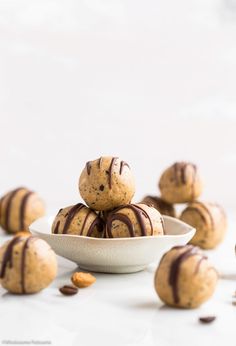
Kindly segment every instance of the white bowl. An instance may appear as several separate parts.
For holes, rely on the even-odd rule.
[[[176,245],[186,245],[195,234],[195,229],[191,226],[175,218],[164,216],[165,228],[166,234],[162,236],[149,236],[129,238],[121,238],[103,239],[63,234],[51,234],[51,227],[54,217],[43,217],[31,224],[30,231],[37,236],[45,240],[57,254],[70,260],[78,264],[80,268],[95,272],[116,273],[130,273],[139,271],[145,269],[150,263],[159,261],[164,253]]]

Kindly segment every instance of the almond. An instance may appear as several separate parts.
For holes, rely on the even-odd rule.
[[[76,272],[72,275],[71,280],[72,282],[76,287],[83,288],[87,287],[93,284],[96,280],[96,278],[92,275],[90,273]]]

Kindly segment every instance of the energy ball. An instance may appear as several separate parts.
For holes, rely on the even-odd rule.
[[[25,237],[16,236],[12,240],[5,243],[0,249],[0,277],[2,286],[11,293],[22,294],[36,293],[45,288],[54,280],[57,272],[57,262],[55,253],[45,241],[33,236]]]
[[[187,206],[183,211],[180,217],[181,220],[191,225],[196,228],[196,232],[194,236],[191,240],[191,244],[196,245],[204,249],[212,249],[216,247],[216,246],[223,241],[226,231],[227,227],[227,223],[226,216],[223,209],[218,204],[214,203],[207,203],[196,201]]]
[[[145,204],[149,206],[151,206],[158,210],[162,215],[167,215],[172,217],[176,217],[176,214],[174,206],[171,204],[166,202],[160,198],[156,196],[152,196],[148,195],[147,197],[146,195],[140,203]]]
[[[127,205],[118,207],[118,208],[108,214],[106,222],[106,237],[109,238],[137,237],[142,236],[155,236],[164,234],[164,226],[163,219],[161,215],[155,208],[148,206],[144,204],[129,204]]]
[[[128,164],[116,157],[100,157],[99,159],[87,162],[85,167],[82,172],[79,179],[79,190],[82,197],[88,206],[93,209],[100,211],[110,210],[130,202],[135,192],[135,184],[133,175]]]
[[[52,233],[57,234],[63,234],[80,235],[84,236],[100,238],[104,236],[104,226],[103,221],[98,214],[97,214],[91,209],[80,203],[78,204],[60,209],[54,220],[52,227]]]
[[[193,164],[188,162],[178,162],[166,169],[161,176],[159,183],[159,187],[161,194],[161,198],[167,202],[172,204],[177,203],[184,203],[193,201],[199,197],[202,191],[202,181],[199,175],[197,167]]]
[[[218,279],[218,275],[216,271],[209,262],[206,256],[203,255],[199,248],[191,245],[184,246],[178,246],[174,247],[163,256],[157,269],[155,276],[154,283],[156,291],[161,300],[168,305],[179,308],[196,308],[206,301],[213,295]]]
[[[45,206],[43,201],[38,194],[24,187],[20,187],[5,194],[0,200],[0,224],[2,228],[6,231],[10,233],[15,233],[19,231],[28,230],[28,228],[31,223],[45,214]]]

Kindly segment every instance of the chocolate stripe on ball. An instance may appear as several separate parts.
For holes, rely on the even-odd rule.
[[[203,261],[208,259],[208,257],[206,256],[202,256],[199,260],[195,269],[194,275],[195,273],[196,275],[199,271],[201,265]]]
[[[87,232],[87,236],[90,237],[91,237],[92,234],[95,228],[96,226],[98,230],[98,232],[102,232],[103,231],[103,227],[104,227],[102,219],[101,220],[98,216],[91,224]]]
[[[26,260],[27,250],[29,246],[29,243],[38,239],[40,239],[36,237],[31,236],[27,238],[23,246],[22,252],[21,265],[21,281],[22,293],[26,293],[25,284],[25,278]]]
[[[23,197],[21,201],[20,206],[19,221],[20,229],[24,230],[25,228],[24,222],[25,218],[25,212],[28,200],[33,193],[34,192],[30,191],[26,193]]]
[[[102,162],[102,158],[101,156],[98,160],[98,168],[101,169]]]
[[[83,231],[84,229],[89,216],[90,215],[94,212],[93,211],[89,209],[87,214],[85,218],[84,219],[84,220],[80,233],[81,236],[83,233]]]
[[[176,162],[174,165],[174,174],[176,182],[179,186],[180,183],[185,184],[186,184],[186,173],[185,168],[186,170],[187,163],[183,162]]]
[[[72,221],[78,211],[79,212],[82,208],[86,207],[83,204],[79,203],[77,204],[70,209],[67,215],[65,223],[63,229],[62,233],[65,234],[66,234]]]
[[[111,160],[111,162],[108,170],[106,171],[108,175],[108,183],[110,190],[112,187],[112,177],[113,169],[115,164],[118,159],[118,157],[113,157]],[[91,174],[92,164],[91,166],[91,161],[88,161],[86,164],[87,174],[89,175]],[[121,161],[120,172],[121,175],[123,168],[125,165],[128,166],[127,162]],[[101,156],[98,160],[98,168],[101,168],[102,161],[102,157]]]
[[[58,234],[60,225],[60,220],[58,220],[55,227],[53,231],[54,234]]]
[[[113,237],[112,232],[112,223],[115,221],[120,221],[126,224],[128,228],[130,235],[130,237],[134,237],[135,235],[133,227],[133,225],[130,220],[127,216],[121,213],[116,213],[119,211],[124,208],[128,208],[132,210],[134,212],[135,216],[140,228],[141,232],[141,236],[145,236],[147,235],[146,228],[143,218],[143,214],[149,220],[151,228],[152,236],[153,234],[153,227],[152,222],[149,216],[144,209],[143,209],[139,206],[129,204],[131,205],[127,205],[116,208],[115,210],[108,215],[107,222],[107,230],[110,237]]]
[[[119,173],[121,176],[124,166],[127,166],[129,168],[131,167],[128,165],[129,164],[124,161],[122,161],[121,160]]]
[[[150,217],[146,211],[142,208],[139,206],[135,204],[134,206],[141,211],[141,215],[143,215],[147,218],[148,218],[151,228],[151,235],[155,234],[154,233],[152,221]],[[143,225],[145,229],[145,234],[143,235],[146,235],[146,231],[145,224],[143,224]],[[161,217],[162,227],[163,225],[163,221]],[[137,219],[138,218],[138,214],[136,214]],[[143,223],[143,220],[142,221]]]
[[[191,188],[192,194],[192,198],[194,201],[195,196],[194,183],[195,185],[196,178],[197,168],[195,164],[191,164],[192,166],[193,171],[192,180]]]
[[[86,235],[90,237],[92,234],[96,226],[99,232],[101,232],[103,231],[103,222],[99,215],[93,220],[93,221],[89,227],[89,228]],[[85,228],[86,224],[88,220],[89,215],[93,214],[94,212],[93,210],[89,209],[87,214],[84,220],[80,233],[80,235],[83,235],[83,232]]]
[[[178,279],[181,266],[182,263],[190,257],[196,255],[198,251],[198,248],[191,245],[187,245],[186,247],[186,251],[185,251],[178,256],[172,263],[170,269],[169,280],[169,284],[172,288],[172,292],[174,301],[176,304],[179,303],[178,284]],[[181,247],[177,246],[179,247],[174,247],[173,249],[177,248],[179,249]]]
[[[14,237],[7,246],[5,250],[5,252],[3,256],[3,260],[1,266],[0,279],[4,278],[6,271],[7,266],[8,264],[10,268],[12,267],[13,251],[15,245],[23,240],[23,238],[19,237]]]
[[[86,163],[87,174],[90,175],[91,171],[91,162],[90,161]]]
[[[11,208],[12,202],[17,193],[21,190],[25,188],[21,187],[16,189],[11,192],[9,198],[7,195],[8,199],[6,203],[5,212],[4,228],[8,231],[10,231],[10,224],[9,226],[10,220]]]
[[[190,166],[191,166],[193,171],[191,188],[192,190],[192,195],[194,199],[194,185],[196,178],[196,173],[197,169],[196,165],[188,162],[176,162],[174,165],[174,174],[177,185],[182,184],[184,184],[184,186],[187,182],[187,167]]]
[[[205,223],[207,223],[207,220],[204,214],[203,213],[204,210],[205,212],[208,216],[209,217],[212,230],[213,230],[215,226],[214,225],[214,220],[210,211],[207,207],[207,206],[202,203],[202,202],[197,201],[193,203],[193,204],[186,208],[184,212],[190,210],[195,211],[199,212],[198,213]]]
[[[112,176],[113,168],[117,159],[118,159],[117,157],[113,157],[111,161],[111,162],[108,172],[108,181],[109,187],[111,190],[112,186]]]
[[[118,213],[114,215],[109,215],[107,219],[107,230],[109,237],[109,238],[113,238],[112,230],[112,225],[113,221],[120,221],[124,223],[128,228],[128,229],[130,236],[131,237],[135,237],[135,234],[133,225],[128,216],[125,215],[120,213]]]
[[[21,237],[14,237],[7,247],[4,254],[3,259],[0,275],[1,280],[5,277],[7,267],[8,265],[11,269],[13,265],[13,260],[14,246],[19,243],[25,240],[25,243],[23,246],[22,250],[21,259],[21,281],[22,293],[26,293],[25,288],[25,280],[26,252],[30,242],[39,238],[31,236],[26,239]]]

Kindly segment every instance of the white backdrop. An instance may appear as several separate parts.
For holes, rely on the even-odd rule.
[[[0,146],[1,152],[0,193],[22,184],[38,191],[47,201],[49,208],[60,207],[78,199],[77,184],[78,176],[86,161],[105,154],[120,156],[130,163],[136,177],[137,188],[136,201],[146,192],[155,193],[157,178],[165,167],[176,160],[190,160],[199,164],[206,186],[203,198],[221,203],[228,208],[234,208],[234,189],[236,173],[236,102],[235,98],[236,82],[236,6],[234,0],[126,0],[108,1],[102,0],[66,1],[0,0]]]

